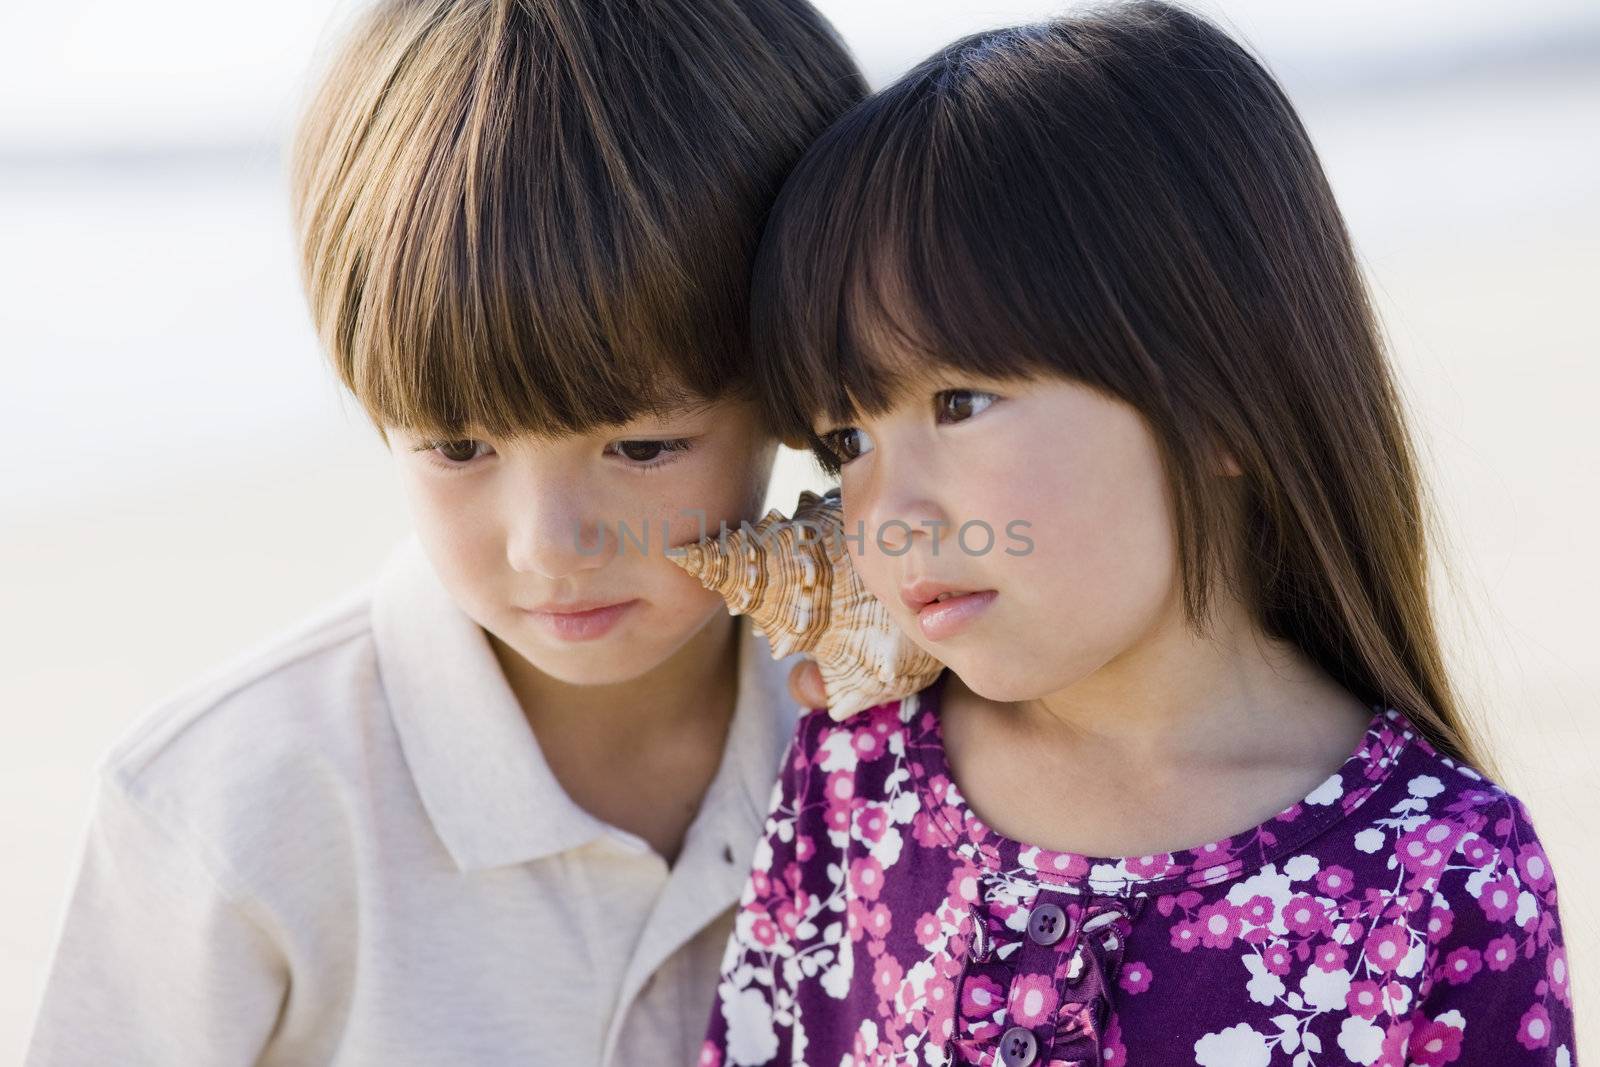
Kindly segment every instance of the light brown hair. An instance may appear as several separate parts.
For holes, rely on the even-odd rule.
[[[804,156],[780,196],[756,263],[752,325],[761,397],[778,432],[805,439],[826,469],[839,463],[812,423],[849,424],[857,410],[878,417],[934,368],[1004,380],[1056,377],[1083,383],[1135,407],[1153,431],[1173,490],[1186,621],[1204,633],[1215,577],[1230,583],[1266,634],[1293,642],[1362,701],[1400,709],[1443,754],[1483,767],[1487,761],[1448,681],[1429,596],[1428,552],[1417,458],[1345,225],[1310,141],[1286,96],[1262,65],[1213,24],[1174,5],[1144,0],[1041,23],[974,34],[947,46],[844,117]],[[1237,459],[1243,478],[1216,477],[1219,447]]]
[[[449,438],[472,428],[494,436],[583,432],[689,402],[749,394],[748,273],[762,223],[788,169],[826,125],[866,93],[865,81],[831,27],[804,0],[382,0],[359,16],[318,78],[293,143],[290,180],[305,291],[319,337],[336,370],[387,441],[385,424]]]

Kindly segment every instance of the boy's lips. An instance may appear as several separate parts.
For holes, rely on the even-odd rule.
[[[606,635],[640,600],[636,599],[605,604],[584,610],[572,610],[586,602],[569,602],[562,606],[566,610],[551,610],[548,606],[527,611],[530,617],[541,624],[556,637],[568,641],[582,641],[593,640]]]
[[[548,614],[574,614],[607,608],[630,602],[626,599],[587,599],[561,602],[549,602],[522,610]]]

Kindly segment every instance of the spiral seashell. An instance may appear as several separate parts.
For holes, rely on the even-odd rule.
[[[836,488],[824,496],[803,490],[791,519],[775,508],[757,522],[672,550],[668,557],[725,599],[730,614],[749,614],[755,629],[768,639],[775,659],[803,651],[819,665],[832,719],[843,720],[858,711],[917,692],[933,681],[944,665],[921,649],[893,622],[885,605],[869,592],[850,562],[842,533],[842,509]]]

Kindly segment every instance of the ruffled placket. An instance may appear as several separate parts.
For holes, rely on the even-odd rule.
[[[1100,1067],[1113,987],[1142,897],[1102,897],[1043,885],[1024,909],[995,901],[976,905],[974,937],[960,995],[967,1012],[957,1031],[955,1046],[958,1062],[983,1067]],[[993,1013],[974,1011],[972,1006],[987,1007],[986,998],[997,1002]]]

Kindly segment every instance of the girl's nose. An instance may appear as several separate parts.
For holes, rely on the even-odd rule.
[[[927,494],[905,486],[877,495],[861,513],[863,542],[862,550],[895,557],[905,556],[913,551],[915,538],[920,535],[927,542],[926,555],[941,555],[946,551],[950,533],[948,516],[942,506]],[[847,533],[854,534],[858,531],[849,528],[851,521],[846,518]]]

